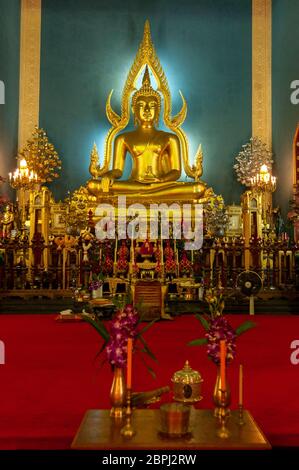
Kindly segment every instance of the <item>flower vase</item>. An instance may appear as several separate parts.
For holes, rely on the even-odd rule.
[[[96,289],[92,290],[92,298],[95,299],[102,298],[103,296],[103,287],[102,285]]]
[[[114,376],[112,384],[110,393],[110,397],[111,407],[110,416],[114,418],[122,418],[124,415],[124,411],[126,403],[126,385],[124,376],[124,372],[123,368],[115,367],[114,370]]]
[[[229,406],[231,402],[231,398],[230,387],[225,376],[226,387],[225,391],[222,390],[222,386],[220,370],[220,366],[217,366],[217,375],[213,393],[213,399],[215,406],[214,415],[217,419],[224,413],[227,417],[230,413]]]

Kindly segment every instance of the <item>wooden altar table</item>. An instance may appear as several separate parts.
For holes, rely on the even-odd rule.
[[[238,426],[238,411],[232,411],[228,423],[228,427],[231,433],[230,437],[226,439],[219,438],[216,433],[217,423],[213,415],[213,410],[198,410],[192,409],[190,415],[190,433],[183,438],[171,438],[162,436],[159,431],[160,410],[133,410],[132,424],[136,434],[129,440],[121,436],[120,431],[124,424],[124,420],[116,421],[109,416],[110,410],[87,410],[71,446],[72,449],[89,450],[121,449],[148,450],[170,449],[209,450],[217,449],[221,450],[228,449],[264,450],[271,449],[270,444],[254,420],[249,411],[244,410],[244,426]]]

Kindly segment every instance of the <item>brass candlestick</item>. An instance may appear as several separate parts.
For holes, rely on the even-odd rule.
[[[131,398],[132,393],[131,389],[127,389],[127,398],[126,417],[126,422],[125,426],[121,429],[121,435],[125,437],[126,438],[132,438],[136,433],[132,426],[132,417]]]
[[[244,421],[243,406],[242,404],[239,404],[238,409],[239,409],[238,422],[239,426],[243,426],[245,423]]]
[[[231,434],[226,425],[230,414],[230,411],[228,407],[227,400],[226,392],[225,390],[221,390],[221,400],[219,404],[220,405],[218,409],[218,418],[220,426],[217,432],[218,437],[222,438],[223,439],[227,439],[230,435]]]
[[[244,425],[243,406],[243,366],[244,365],[240,364],[239,369],[239,407],[238,405],[239,413],[238,420],[239,426],[243,426]]]

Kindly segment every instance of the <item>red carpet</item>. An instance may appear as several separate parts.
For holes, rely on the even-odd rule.
[[[101,369],[95,358],[101,340],[91,327],[84,323],[56,323],[53,316],[21,315],[0,315],[0,339],[6,343],[6,364],[0,366],[0,449],[68,449],[86,409],[91,408],[109,408],[109,392],[113,375],[106,363]],[[249,409],[273,446],[299,446],[299,365],[292,365],[290,361],[290,343],[299,337],[299,317],[255,316],[257,327],[238,339],[236,360],[229,368],[228,378],[232,392],[232,407],[236,407],[238,394],[238,368],[241,361],[244,365],[244,406]],[[151,377],[138,357],[134,356],[134,369],[133,386],[135,390],[147,390],[169,384],[172,374],[183,366],[185,360],[189,359],[191,366],[201,372],[204,380],[203,387],[204,398],[198,405],[204,408],[212,407],[211,397],[216,375],[216,367],[207,359],[205,347],[187,347],[187,342],[204,334],[196,318],[184,315],[175,320],[156,323],[146,334],[147,341],[159,360],[154,366],[157,376],[156,381]],[[236,327],[249,316],[231,316],[231,323]]]

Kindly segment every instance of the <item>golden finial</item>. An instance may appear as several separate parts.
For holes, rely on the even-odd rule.
[[[150,87],[151,85],[150,77],[149,72],[149,70],[147,64],[145,70],[144,75],[142,81],[142,86],[146,86],[146,85]]]
[[[94,142],[92,150],[90,156],[90,160],[94,162],[98,162],[99,160],[99,156],[97,146],[95,142]]]
[[[200,144],[196,153],[195,160],[195,165],[192,166],[192,171],[194,175],[194,179],[197,181],[199,181],[202,174],[202,169],[203,153],[201,144]]]
[[[99,156],[97,146],[95,142],[94,143],[92,150],[90,154],[90,161],[89,170],[90,174],[96,178],[99,176],[99,172],[102,171],[102,167],[99,164]]]
[[[156,98],[156,99],[158,103],[158,113],[160,112],[161,102],[161,97],[159,93],[155,90],[152,88],[150,78],[149,70],[147,65],[146,64],[145,70],[142,81],[142,85],[140,89],[135,92],[132,99],[132,105],[134,109],[138,97],[141,96],[150,96]]]
[[[145,21],[144,30],[143,38],[142,42],[145,47],[152,47],[152,40],[151,36],[150,23],[148,19]]]
[[[150,23],[148,19],[146,19],[144,27],[144,37],[148,37],[146,36],[150,37],[151,36],[150,27]]]

